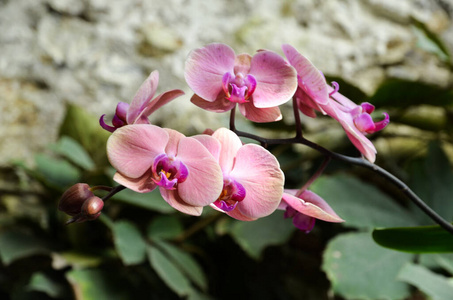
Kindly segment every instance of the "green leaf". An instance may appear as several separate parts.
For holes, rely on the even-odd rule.
[[[60,188],[61,189],[77,182],[81,175],[80,171],[75,167],[65,160],[51,157],[44,154],[37,154],[35,157],[36,167],[36,171],[42,175],[44,180],[51,185],[56,188]]]
[[[422,266],[413,264],[408,262],[402,269],[398,276],[398,279],[413,285],[428,295],[430,299],[435,300],[442,300],[451,299],[453,295],[453,285],[449,283],[447,278],[438,274],[436,274]]]
[[[89,154],[97,166],[109,166],[105,149],[107,140],[110,135],[110,133],[103,129],[99,124],[99,116],[94,116],[88,113],[83,109],[79,107],[71,105],[68,105],[65,117],[61,126],[59,134],[61,136],[66,136],[70,137],[79,143]]]
[[[424,202],[441,216],[447,220],[453,220],[453,184],[453,171],[449,159],[438,143],[434,142],[429,144],[428,151],[426,158],[412,162],[407,171],[411,174],[411,178],[409,185],[413,188],[414,192],[422,198]],[[415,214],[417,215],[422,224],[431,224],[434,222],[422,212],[413,204],[411,204]]]
[[[437,106],[447,106],[453,104],[453,90],[446,90],[435,86],[413,81],[408,81],[400,79],[388,79],[381,84],[374,94],[368,101],[377,107],[383,106],[403,108],[423,104],[427,104]]]
[[[330,241],[324,253],[322,269],[326,272],[331,282],[334,292],[339,294],[348,299],[402,299],[409,295],[408,285],[396,280],[398,274],[403,265],[412,259],[413,255],[394,251],[383,248],[375,244],[371,238],[370,233],[350,233],[339,235]]]
[[[98,269],[84,269],[82,270],[72,270],[66,273],[66,277],[73,287],[76,299],[85,300],[98,300],[102,299],[115,300],[123,300],[131,299],[124,288],[124,283],[116,277],[114,273],[105,271]]]
[[[423,265],[429,268],[441,268],[447,271],[452,275],[453,275],[453,253],[446,253],[438,254],[440,253],[437,253],[433,254],[424,254],[420,255],[419,262]]]
[[[190,255],[183,251],[179,248],[171,244],[161,240],[155,240],[154,242],[162,251],[168,255],[168,256],[187,277],[191,281],[203,290],[206,291],[208,286],[207,279],[202,269],[194,258]]]
[[[128,189],[126,189],[112,197],[112,199],[118,201],[150,210],[155,211],[162,213],[171,213],[176,211],[169,205],[165,201],[160,194],[158,189],[153,190],[152,192],[146,193],[138,193]]]
[[[141,263],[145,260],[146,254],[146,243],[137,227],[133,223],[126,221],[118,221],[114,223],[113,230],[113,237],[115,246],[122,260],[125,265],[132,265]]]
[[[62,155],[77,165],[87,170],[91,170],[94,169],[95,165],[93,161],[89,155],[85,150],[78,142],[71,138],[67,136],[62,136],[55,145],[52,145],[51,149]]]
[[[62,298],[65,294],[65,290],[62,284],[57,282],[44,273],[38,272],[33,274],[27,286],[27,290],[33,291],[37,291],[45,293],[53,298]]]
[[[443,229],[439,226],[424,226],[420,227],[393,228],[377,229],[373,230],[373,238],[379,245],[396,250],[415,253],[428,253],[449,252],[453,252],[453,235]]]
[[[190,294],[192,289],[189,281],[175,263],[164,253],[160,249],[156,247],[149,246],[147,249],[148,259],[152,267],[167,286],[171,289],[177,294],[181,297],[186,296]]]
[[[310,189],[322,197],[335,211],[341,218],[345,220],[344,226],[368,229],[372,229],[376,227],[386,227],[407,226],[416,225],[416,222],[409,212],[398,205],[388,196],[375,187],[350,176],[345,175],[337,176],[323,176],[319,178],[312,184]]]
[[[290,235],[294,232],[295,228],[290,220],[283,218],[284,211],[275,211],[272,215],[249,222],[242,222],[238,221],[234,222],[230,229],[230,234],[243,250],[253,258],[258,259],[265,248],[272,245],[277,245],[285,243],[289,239]]]
[[[148,235],[151,239],[155,239],[159,238],[164,239],[171,239],[176,237],[183,232],[183,227],[179,219],[175,216],[159,216],[155,217],[148,228]]]
[[[34,235],[28,232],[15,229],[14,230],[6,231],[0,233],[0,257],[4,265],[8,265],[16,260],[35,255],[45,255],[50,254],[50,250],[47,243]]]

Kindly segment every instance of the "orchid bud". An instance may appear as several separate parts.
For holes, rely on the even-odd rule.
[[[83,205],[89,198],[94,196],[93,192],[90,190],[90,186],[85,183],[77,183],[64,192],[59,201],[58,209],[63,212],[71,216],[74,216],[80,213]]]
[[[92,197],[91,197],[83,203],[81,211],[81,215],[85,217],[87,221],[88,220],[93,220],[97,219],[100,215],[103,208],[104,204],[103,200],[98,197],[94,196]]]

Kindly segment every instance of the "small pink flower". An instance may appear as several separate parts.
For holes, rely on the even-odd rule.
[[[292,67],[286,63],[284,59],[275,53],[267,50],[257,52],[253,57],[247,54],[236,55],[234,51],[227,45],[215,43],[192,51],[187,59],[185,69],[185,78],[189,86],[195,93],[191,100],[195,104],[204,109],[215,112],[225,112],[234,108],[237,103],[243,115],[250,120],[257,122],[269,122],[281,120],[281,114],[278,106],[290,100],[297,87],[296,73]]]
[[[315,110],[319,111],[332,117],[338,121],[343,127],[348,137],[358,150],[371,162],[375,162],[376,150],[371,141],[366,138],[366,134],[375,132],[381,130],[386,127],[389,122],[389,117],[387,113],[384,113],[385,119],[375,123],[370,115],[374,110],[374,106],[368,103],[356,104],[338,92],[338,84],[334,83],[334,88],[328,85],[322,73],[306,58],[299,53],[291,46],[286,44],[281,47],[289,62],[297,70],[298,84],[298,88],[295,95],[297,100],[299,109],[306,115],[312,117],[316,117]]]
[[[243,145],[238,136],[233,132],[225,128],[220,128],[211,135],[220,143],[215,143],[206,135],[200,135],[194,137],[204,144],[218,161],[223,173],[223,189],[217,196],[217,200],[210,206],[233,217],[240,220],[249,221],[266,216],[270,214],[277,209],[283,193],[284,175],[279,166],[277,159],[268,151],[262,147],[254,144],[249,144]]]
[[[107,144],[107,152],[110,163],[117,171],[114,177],[115,181],[128,188],[137,192],[144,193],[149,192],[158,187],[163,198],[173,207],[182,212],[193,215],[201,215],[202,207],[215,202],[223,187],[223,181],[222,172],[216,160],[211,154],[200,142],[193,138],[187,137],[177,131],[146,124],[135,124],[117,129],[110,137]],[[218,143],[214,138],[207,136],[207,139],[212,139],[214,143]]]
[[[285,218],[293,218],[293,223],[295,227],[306,232],[307,233],[311,231],[315,223],[315,219],[319,219],[324,221],[337,223],[344,222],[322,198],[318,195],[308,190],[285,190],[280,204],[278,208],[285,211]]]
[[[101,116],[100,120],[99,120],[101,127],[110,132],[114,132],[116,129],[125,125],[136,124],[149,124],[148,116],[162,106],[176,98],[184,94],[184,92],[180,90],[170,90],[159,95],[153,99],[154,96],[157,89],[159,79],[159,75],[158,71],[153,71],[143,83],[135,95],[130,105],[124,102],[119,102],[116,109],[112,122],[113,127],[106,124],[104,120],[105,114]]]

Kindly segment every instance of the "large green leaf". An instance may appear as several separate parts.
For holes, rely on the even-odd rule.
[[[99,269],[85,269],[79,270],[75,269],[66,273],[66,277],[73,287],[76,300],[126,300],[131,299],[131,296],[127,294],[127,290],[125,289],[125,285],[123,281],[116,277],[117,274],[111,272],[107,272]]]
[[[81,167],[87,170],[90,170],[94,169],[95,165],[90,156],[80,144],[72,138],[66,136],[62,136],[55,145],[52,145],[52,149],[58,153],[64,156],[72,162]]]
[[[79,107],[71,105],[68,105],[65,117],[60,128],[59,136],[67,136],[72,138],[76,141],[88,152],[90,156],[99,167],[108,165],[106,153],[106,142],[110,134],[99,125],[99,116],[94,116],[88,113],[83,109]]]
[[[185,275],[187,278],[203,290],[206,291],[208,283],[207,284],[207,279],[202,269],[194,258],[190,255],[179,248],[169,243],[162,240],[154,240],[154,242],[176,265]]]
[[[272,215],[249,222],[244,222],[234,221],[234,222],[229,229],[230,234],[241,247],[245,251],[253,258],[258,259],[265,248],[272,245],[277,245],[285,243],[289,238],[291,234],[295,229],[290,220],[283,218],[283,211],[275,211]]]
[[[373,238],[379,245],[396,250],[415,253],[428,253],[449,252],[453,252],[453,235],[439,226],[422,226],[424,227],[395,228],[375,229],[373,232]]]
[[[389,107],[397,107],[401,108],[423,104],[439,106],[447,106],[453,104],[453,91],[440,88],[439,87],[413,81],[409,81],[398,79],[389,79],[381,84],[373,96],[369,100],[369,102],[378,107],[384,106]]]
[[[115,246],[122,260],[125,265],[132,265],[141,263],[145,260],[146,254],[146,243],[137,227],[132,223],[128,221],[116,221],[113,226],[113,237]]]
[[[171,213],[176,211],[169,205],[165,201],[160,194],[158,189],[153,190],[152,192],[146,193],[138,193],[131,190],[126,189],[117,194],[112,197],[113,200],[118,201],[132,205],[158,212],[165,213]]]
[[[177,265],[162,251],[157,247],[149,246],[147,249],[148,259],[152,267],[167,286],[171,289],[177,294],[181,297],[186,296],[190,294],[192,289],[189,281]]]
[[[375,187],[352,177],[345,175],[339,176],[324,176],[317,179],[312,185],[310,189],[325,199],[341,218],[345,220],[344,226],[371,229],[378,227],[386,227],[407,226],[416,225],[416,222],[410,213],[394,202],[390,197],[383,193]]]
[[[407,170],[411,176],[409,184],[413,189],[415,193],[421,197],[427,205],[448,221],[453,221],[453,184],[453,171],[450,162],[448,158],[438,143],[433,142],[429,144],[428,153],[426,157],[422,160],[413,161]],[[412,205],[415,213],[422,224],[431,224],[434,222],[430,219],[414,205]]]
[[[408,285],[396,280],[399,272],[403,265],[412,259],[414,255],[390,250],[380,247],[373,242],[370,233],[349,233],[340,235],[330,241],[324,253],[322,269],[323,268],[331,282],[334,292],[339,294],[348,299],[403,299],[409,295]]]
[[[50,254],[51,249],[49,248],[48,243],[27,231],[15,230],[11,230],[0,232],[0,257],[4,265],[8,265],[16,260],[35,255],[45,255]]]
[[[44,181],[49,184],[53,187],[62,189],[77,182],[81,175],[80,171],[72,165],[67,161],[62,159],[58,159],[44,154],[38,154],[35,156],[36,168],[36,172],[42,175]]]
[[[449,282],[447,278],[441,275],[434,273],[428,269],[422,266],[408,263],[402,269],[398,276],[398,279],[408,283],[415,286],[429,296],[430,299],[435,300],[443,300],[452,299],[453,295],[453,285]]]
[[[155,239],[159,238],[164,239],[171,239],[176,237],[183,232],[183,226],[179,220],[176,216],[168,215],[160,216],[153,219],[148,229],[148,235],[151,239]]]

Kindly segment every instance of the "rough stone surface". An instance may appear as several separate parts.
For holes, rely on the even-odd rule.
[[[281,53],[280,44],[290,43],[314,62],[325,74],[342,77],[371,95],[381,81],[390,76],[426,82],[446,87],[452,84],[452,72],[437,56],[417,46],[418,38],[412,20],[418,20],[444,40],[448,48],[453,52],[453,0],[366,0],[362,1],[346,0],[298,0],[196,1],[174,0],[157,1],[137,0],[126,1],[116,0],[0,0],[0,140],[0,166],[15,158],[30,159],[33,153],[40,151],[55,140],[67,103],[79,104],[97,116],[112,113],[118,101],[129,102],[140,84],[152,70],[160,70],[159,92],[175,88],[183,89],[188,94],[163,108],[163,113],[152,117],[154,121],[190,134],[199,132],[207,127],[216,128],[227,124],[226,116],[205,113],[188,102],[191,93],[183,79],[184,61],[190,50],[211,42],[223,42],[229,44],[238,52],[252,53],[258,49],[266,48]]]

